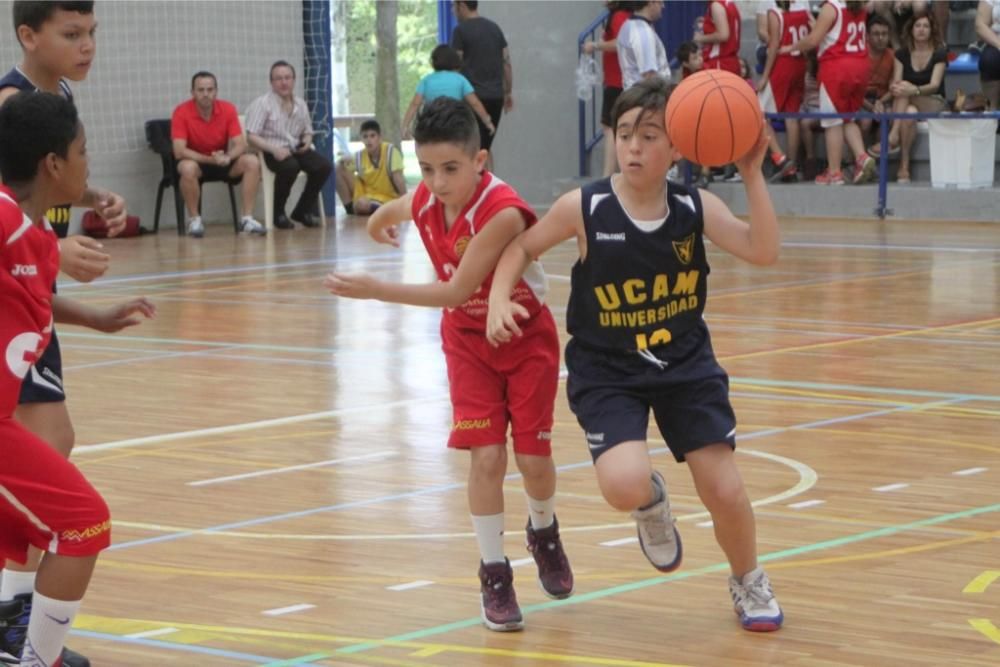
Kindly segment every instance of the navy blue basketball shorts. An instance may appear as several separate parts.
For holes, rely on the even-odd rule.
[[[668,361],[666,367],[661,367],[636,353],[611,352],[590,347],[571,339],[565,355],[568,372],[567,390],[570,406],[585,433],[590,452],[594,461],[605,452],[624,441],[646,441],[650,410],[662,436],[677,461],[682,463],[688,453],[712,444],[726,443],[735,449],[736,418],[729,399],[728,376],[716,360],[710,344],[707,340],[690,354]]]
[[[50,341],[42,355],[31,368],[22,383],[19,399],[19,404],[32,403],[59,402],[65,401],[62,376],[62,364],[60,348],[56,332],[53,331]]]

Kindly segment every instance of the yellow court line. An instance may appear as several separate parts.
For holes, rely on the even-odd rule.
[[[969,622],[972,627],[992,641],[1000,645],[1000,630],[992,622],[987,619],[969,619]]]
[[[943,267],[938,266],[886,275],[861,276],[834,280],[818,283],[812,283],[769,287],[765,285],[760,288],[741,292],[715,293],[710,296],[713,302],[723,299],[755,297],[762,294],[812,289],[826,289],[839,285],[881,281],[893,281],[923,275],[929,275],[935,270],[940,270],[949,266],[959,266],[966,267],[979,265],[982,269],[992,267],[995,262],[990,259],[978,262],[962,263],[957,262]]]
[[[986,570],[975,578],[963,589],[963,593],[983,593],[992,582],[1000,578],[1000,570]]]
[[[934,438],[930,438],[913,435],[903,435],[879,432],[863,431],[830,426],[810,428],[810,431],[840,435],[849,435],[907,442],[918,442],[972,449],[994,453],[1000,453],[1000,447],[993,447],[986,445]]]
[[[169,627],[192,632],[200,640],[217,638],[228,639],[234,638],[288,640],[315,642],[323,644],[374,644],[389,648],[413,649],[411,655],[419,657],[425,654],[431,656],[447,652],[465,654],[534,659],[573,664],[597,665],[611,667],[686,667],[673,663],[659,663],[562,654],[487,648],[438,643],[431,644],[405,641],[389,641],[313,633],[307,633],[239,627],[167,622],[151,620],[80,615],[76,618],[74,627],[78,629],[117,635],[126,635],[139,631]],[[190,636],[172,636],[171,641],[177,639],[179,643],[188,644],[198,643]],[[427,663],[419,663],[425,667]]]
[[[861,343],[878,342],[894,338],[914,336],[961,327],[980,322],[963,322],[955,324],[927,327],[921,329],[890,333],[882,335],[858,337],[840,341],[833,341],[801,345],[734,355],[719,357],[719,361],[726,361],[739,360],[774,354],[803,351],[842,346]],[[979,321],[984,323],[991,322],[1000,322],[1000,318]]]
[[[834,564],[867,560],[879,558],[911,554],[970,543],[988,541],[993,539],[1000,538],[1000,531],[992,531],[990,532],[981,532],[972,536],[938,542],[926,543],[905,547],[862,554],[858,554],[816,559],[794,560],[768,563],[768,569],[787,569],[808,566]]]

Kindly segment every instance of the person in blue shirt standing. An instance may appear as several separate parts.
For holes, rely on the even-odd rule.
[[[440,44],[431,52],[431,63],[435,72],[423,77],[419,82],[403,121],[403,139],[410,139],[413,119],[424,103],[428,103],[439,97],[448,97],[466,101],[471,107],[491,135],[496,131],[491,117],[474,91],[473,87],[467,78],[458,71],[461,67],[461,59],[457,51],[445,44]]]

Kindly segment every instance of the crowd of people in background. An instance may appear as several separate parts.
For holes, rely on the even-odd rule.
[[[665,4],[660,0],[607,2],[608,14],[600,38],[584,42],[583,53],[601,52],[604,77],[601,125],[607,139],[611,133],[606,114],[623,89],[645,77],[671,75],[666,53],[672,52],[679,66],[678,81],[704,69],[723,69],[742,76],[755,88],[763,111],[774,113],[816,112],[842,114],[843,118],[791,119],[773,123],[765,168],[773,181],[794,182],[805,180],[824,185],[873,182],[880,153],[878,119],[850,117],[855,113],[932,113],[949,109],[944,82],[949,63],[955,56],[946,43],[951,7],[960,3],[901,0],[874,2],[870,0],[763,0],[753,3],[730,0],[711,0],[692,27],[692,41],[665,46],[654,28]],[[978,52],[982,99],[993,110],[1000,99],[1000,0],[983,0],[963,4],[977,9],[975,25],[979,43],[969,47]],[[910,183],[912,154],[918,123],[911,119],[890,120],[889,157],[899,163],[894,177],[898,183]],[[757,35],[756,67],[752,69],[740,55],[741,27],[747,11],[752,11]],[[714,179],[737,180],[739,175],[732,167],[721,172],[695,167],[697,183],[704,188]],[[820,162],[815,143],[815,130],[823,129],[826,164]],[[603,171],[606,176],[617,168],[608,142]]]

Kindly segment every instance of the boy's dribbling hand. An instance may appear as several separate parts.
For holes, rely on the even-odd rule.
[[[92,323],[93,328],[105,333],[114,333],[126,328],[138,325],[144,319],[151,319],[155,317],[156,311],[156,306],[144,297],[134,299],[112,306],[99,312]]]
[[[87,283],[104,274],[109,266],[110,256],[102,251],[103,245],[95,239],[85,236],[76,235],[65,238],[60,244],[60,270],[79,282]]]
[[[490,304],[487,322],[486,334],[488,342],[495,347],[511,341],[514,335],[520,337],[523,333],[517,324],[515,318],[519,317],[526,320],[529,316],[529,312],[520,304],[508,301],[501,305]]]
[[[368,299],[377,298],[379,281],[372,276],[364,273],[350,274],[330,272],[324,280],[324,286],[333,294],[338,296],[359,299]]]
[[[740,172],[744,175],[755,173],[761,173],[762,164],[768,149],[768,137],[764,129],[763,123],[768,122],[764,120],[759,129],[759,134],[754,147],[750,150],[741,158],[734,163]]]

